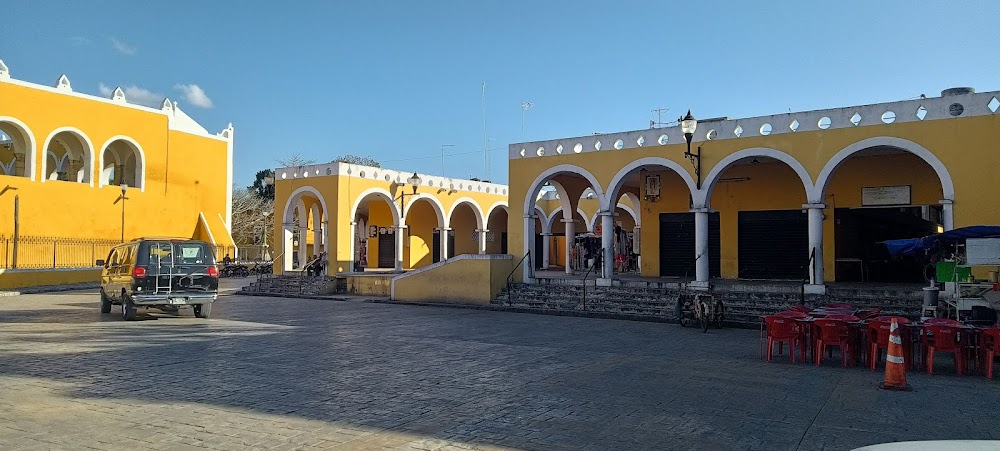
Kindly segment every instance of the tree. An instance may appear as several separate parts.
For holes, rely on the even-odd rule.
[[[280,158],[275,160],[281,167],[295,167],[308,165],[315,164],[316,161],[303,157],[300,152],[296,152],[284,158]]]
[[[252,191],[254,195],[261,199],[269,200],[273,202],[275,193],[274,188],[274,171],[270,169],[266,169],[256,172],[254,183],[250,186],[246,188]],[[267,177],[271,177],[271,184],[269,185],[263,180]]]
[[[261,198],[252,188],[244,188],[234,187],[232,202],[232,236],[237,246],[260,245],[270,244],[274,218],[274,211],[273,192],[271,199]]]
[[[339,156],[331,162],[342,162],[346,163],[359,165],[376,167],[380,167],[380,163],[375,160],[369,156],[360,156],[348,154]]]

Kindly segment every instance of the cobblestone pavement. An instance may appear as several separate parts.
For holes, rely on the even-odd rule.
[[[0,297],[0,449],[469,449],[847,449],[880,442],[933,439],[1000,439],[1000,381],[950,375],[950,359],[942,355],[940,375],[908,374],[914,393],[889,392],[876,389],[882,373],[836,366],[790,365],[785,359],[767,365],[758,358],[757,330],[698,330],[666,324],[523,314],[489,311],[317,300],[222,296],[209,320],[198,320],[188,311],[175,315],[152,312],[136,322],[122,322],[120,312],[100,315],[96,290]]]

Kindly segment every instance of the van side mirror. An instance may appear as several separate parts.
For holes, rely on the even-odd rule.
[[[100,260],[96,260],[96,266],[100,266],[107,267],[104,260],[98,259]]]

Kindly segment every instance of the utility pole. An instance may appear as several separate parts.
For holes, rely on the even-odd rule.
[[[489,154],[487,134],[486,97],[486,82],[482,82],[482,103],[483,123],[484,151],[484,169],[485,175],[484,179],[489,180]]]
[[[14,200],[14,220],[13,243],[12,270],[17,268],[18,253],[19,243],[19,195],[15,193]]]
[[[445,178],[445,148],[448,147],[453,147],[456,145],[446,144],[442,144],[441,147],[441,166],[442,164],[441,170],[442,168],[441,176]]]

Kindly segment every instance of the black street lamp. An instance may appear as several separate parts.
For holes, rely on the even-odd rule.
[[[697,121],[692,115],[690,109],[685,116],[679,119],[679,121],[687,143],[687,150],[684,155],[686,157],[691,161],[695,168],[695,172],[697,179],[697,189],[701,190],[701,147],[697,147],[697,154],[691,153],[691,143],[697,127]]]
[[[400,214],[402,219],[405,215],[405,209],[404,202],[405,196],[409,196],[416,195],[417,189],[420,185],[422,181],[420,177],[415,173],[407,179],[407,184],[412,187],[412,194],[409,194],[402,191],[401,190],[399,198],[401,205]],[[400,224],[401,226],[404,224]]]

